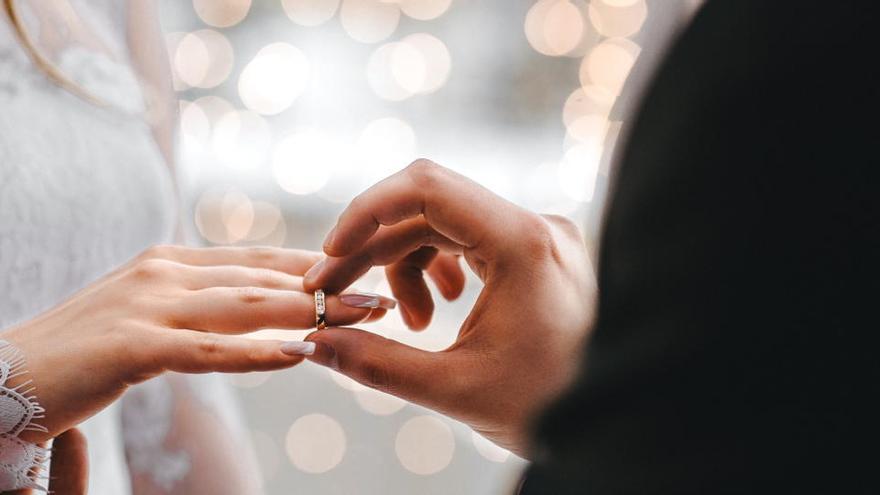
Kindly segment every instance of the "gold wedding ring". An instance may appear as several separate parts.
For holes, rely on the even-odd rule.
[[[323,289],[319,289],[314,292],[315,312],[315,325],[318,330],[322,330],[327,327],[326,320],[326,312],[325,295]]]

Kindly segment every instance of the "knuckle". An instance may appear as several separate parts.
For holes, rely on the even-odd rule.
[[[220,339],[213,335],[207,334],[198,340],[197,347],[198,351],[200,354],[209,356],[223,353],[224,347]]]
[[[282,277],[279,273],[269,269],[257,268],[253,274],[253,281],[256,286],[261,287],[275,289],[279,289],[284,287],[284,282]]]
[[[269,262],[277,259],[280,255],[280,251],[278,248],[268,247],[255,247],[250,249],[250,254],[255,261],[264,262]]]
[[[429,187],[435,184],[439,180],[445,169],[439,165],[430,160],[421,158],[416,160],[406,168],[406,173],[415,184],[420,187]]]
[[[245,304],[255,304],[265,302],[267,298],[266,292],[256,287],[239,287],[233,289],[237,300]]]
[[[568,235],[580,236],[580,229],[573,221],[566,217],[554,214],[547,214],[542,216],[552,225],[558,228]]]
[[[172,272],[173,264],[166,260],[158,258],[147,258],[135,264],[131,271],[132,276],[139,280],[153,280],[166,277]]]
[[[140,259],[144,260],[151,259],[167,259],[171,257],[176,247],[169,245],[156,245],[148,248],[140,255]]]
[[[531,253],[535,255],[542,256],[556,251],[556,240],[550,223],[542,216],[535,214],[529,214],[523,219],[522,230],[525,234],[523,237],[524,243],[524,247]]]

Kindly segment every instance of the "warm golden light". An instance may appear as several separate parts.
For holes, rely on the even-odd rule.
[[[425,67],[425,73],[420,85],[416,88],[415,92],[424,94],[434,92],[441,88],[448,80],[452,65],[451,56],[445,43],[439,39],[427,33],[417,33],[405,37],[401,42],[415,48],[420,54]]]
[[[304,26],[318,26],[330,20],[335,14],[340,4],[340,0],[282,0],[282,5],[287,16],[295,23]]]
[[[545,55],[552,56],[562,56],[578,47],[585,33],[585,23],[583,14],[576,4],[568,0],[540,0],[528,11],[525,22],[525,31],[528,41],[535,50]]]
[[[211,26],[223,28],[232,26],[241,22],[247,15],[251,6],[251,0],[193,0],[193,6],[196,13],[202,21]]]
[[[450,7],[452,0],[396,0],[403,13],[412,18],[420,20],[429,20],[437,18],[444,14]]]
[[[636,0],[625,5],[616,5],[600,2],[592,2],[589,7],[589,19],[598,32],[605,36],[612,37],[626,37],[631,36],[639,32],[644,24],[648,14],[648,8],[645,0]]]
[[[342,427],[335,419],[323,414],[309,414],[296,420],[289,429],[286,438],[286,450],[291,463],[300,470],[309,473],[324,473],[336,467],[342,460],[346,451],[346,436]]]
[[[394,396],[369,388],[364,388],[354,392],[355,400],[362,409],[369,413],[381,416],[385,416],[393,414],[404,408],[407,404],[407,402]]]
[[[285,138],[276,145],[272,159],[272,167],[275,178],[281,188],[290,193],[300,195],[312,194],[323,188],[327,183],[336,164],[327,162],[332,159],[333,145],[329,141],[326,136],[314,130],[307,129],[295,133]]]
[[[284,43],[273,43],[260,50],[254,58],[244,69],[239,79],[238,90],[243,103],[250,109],[265,115],[276,115],[288,108],[307,88],[311,78],[311,67],[307,58],[297,47]]]
[[[243,170],[253,170],[266,160],[272,139],[269,125],[261,116],[251,111],[233,111],[225,114],[214,124],[212,139],[212,149],[216,158],[219,162],[232,169]]]
[[[581,202],[590,202],[593,197],[603,150],[599,143],[588,143],[575,146],[568,150],[559,166],[558,173],[558,186],[570,199]]]
[[[442,420],[436,417],[427,415],[412,418],[403,425],[397,435],[395,442],[395,451],[402,466],[410,472],[421,475],[430,475],[441,471],[447,467],[451,461],[455,450],[455,442],[451,428]]]
[[[625,38],[612,38],[604,41],[593,49],[583,62],[580,71],[581,82],[586,86],[592,83],[614,95],[618,96],[641,50],[637,44]]]
[[[390,3],[379,0],[343,0],[340,15],[340,21],[347,34],[357,41],[365,43],[376,43],[389,37],[396,29],[400,20],[401,13],[398,4]]]
[[[571,124],[577,119],[587,115],[607,115],[610,111],[614,102],[614,95],[602,88],[594,85],[576,89],[576,90],[570,94],[565,103],[563,109],[563,123],[567,126]]]
[[[219,85],[227,79],[233,67],[234,58],[232,45],[224,35],[216,31],[205,29],[186,34],[179,39],[173,59],[173,68],[178,78],[189,86],[204,88],[211,88]]]

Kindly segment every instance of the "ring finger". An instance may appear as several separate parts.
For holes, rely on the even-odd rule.
[[[243,333],[266,328],[291,329],[307,329],[315,327],[315,308],[313,295],[304,292],[254,287],[212,287],[189,292],[175,303],[170,312],[170,327],[225,333]],[[326,298],[326,316],[328,326],[352,325],[366,319],[381,305],[389,306],[394,302],[387,298],[370,294],[357,294],[356,303],[359,307],[343,304],[340,298],[355,295],[347,294],[341,296],[328,294]]]

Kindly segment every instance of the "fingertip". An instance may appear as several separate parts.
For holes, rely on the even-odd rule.
[[[417,310],[412,311],[401,302],[399,307],[400,307],[401,316],[405,324],[410,330],[418,332],[426,329],[430,324],[432,317],[432,310],[423,313]]]
[[[306,337],[305,341],[315,343],[315,350],[312,354],[308,356],[308,360],[335,370],[339,370],[339,365],[338,356],[334,346],[327,341],[329,338],[326,330],[322,330],[313,332]]]
[[[463,292],[464,288],[464,284],[451,284],[445,281],[441,282],[435,279],[435,284],[441,294],[445,300],[450,301],[454,301],[460,297]]]
[[[377,321],[381,319],[386,315],[388,310],[382,308],[378,308],[372,310],[370,314],[364,322],[367,323],[371,323]]]

